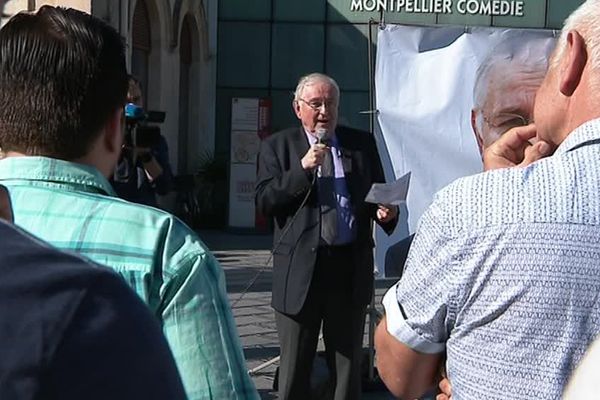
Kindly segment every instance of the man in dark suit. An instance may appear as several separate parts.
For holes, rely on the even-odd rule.
[[[281,353],[279,392],[282,399],[310,399],[310,370],[316,351],[321,322],[331,379],[335,386],[335,400],[360,399],[360,358],[366,307],[373,293],[373,257],[372,220],[376,221],[390,234],[396,225],[398,211],[396,206],[377,205],[363,202],[373,182],[384,182],[384,175],[373,137],[367,133],[348,128],[336,127],[340,88],[333,79],[323,74],[314,73],[301,78],[296,89],[293,107],[302,126],[277,133],[262,142],[259,156],[256,201],[259,210],[266,215],[273,216],[275,221],[272,304],[275,310]]]

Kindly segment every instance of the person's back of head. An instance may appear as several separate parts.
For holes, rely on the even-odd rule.
[[[67,160],[75,160],[85,156],[105,125],[124,105],[128,86],[123,40],[115,30],[99,19],[78,10],[44,6],[34,14],[22,13],[15,16],[0,30],[0,131],[0,142],[4,151],[32,155],[46,156]]]
[[[558,41],[557,47],[550,61],[549,70],[537,94],[535,108],[535,118],[538,138],[550,143],[553,148],[561,144],[568,135],[584,123],[600,117],[600,0],[587,0],[576,9],[566,20]]]
[[[600,0],[587,0],[576,9],[565,21],[563,28],[561,32],[556,51],[551,60],[551,66],[556,67],[567,49],[569,32],[575,30],[584,38],[588,52],[588,56],[595,70],[600,72]]]

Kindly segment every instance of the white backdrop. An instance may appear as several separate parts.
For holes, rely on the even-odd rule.
[[[378,228],[376,234],[377,246],[375,259],[379,277],[383,276],[385,256],[389,246],[414,232],[420,217],[430,203],[435,192],[460,177],[481,172],[482,164],[470,123],[470,114],[472,106],[472,92],[477,69],[488,53],[510,29],[478,27],[414,27],[389,25],[379,31],[375,79],[378,120],[377,141],[388,181],[411,171],[412,175],[406,207],[401,213],[399,225],[392,237],[388,237]],[[522,40],[533,34],[533,30],[522,30]],[[553,31],[545,31],[549,38],[553,36]],[[540,29],[534,32],[539,37]]]

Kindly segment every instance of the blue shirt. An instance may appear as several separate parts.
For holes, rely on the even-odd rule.
[[[72,255],[60,252],[16,228],[0,221],[0,275],[0,372],[0,399],[123,400],[137,399],[158,400],[182,400],[186,398],[177,369],[159,325],[146,306],[115,272]]]
[[[334,183],[334,188],[336,200],[337,220],[337,236],[334,245],[351,244],[356,238],[356,234],[355,217],[353,213],[350,195],[345,178],[338,139],[334,132],[329,144],[331,150],[334,167],[334,172],[335,176]],[[317,143],[317,138],[306,132],[306,135],[311,146]]]
[[[600,119],[583,125],[571,133],[552,156],[524,168],[501,169],[461,179],[441,190],[422,218],[409,254],[404,275],[384,298],[390,333],[410,347],[425,354],[447,351],[447,368],[454,399],[560,399],[564,385],[587,347],[600,330]]]

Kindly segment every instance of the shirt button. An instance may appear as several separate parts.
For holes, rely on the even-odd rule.
[[[312,252],[316,252],[317,248],[316,250],[316,247],[312,247],[311,250]]]

